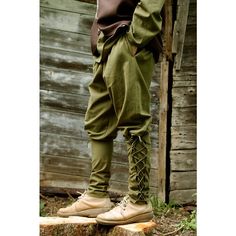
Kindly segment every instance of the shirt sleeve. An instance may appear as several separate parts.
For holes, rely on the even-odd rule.
[[[133,16],[129,31],[127,33],[129,41],[134,45],[138,47],[144,47],[161,31],[162,23],[161,10],[164,4],[165,0],[140,0],[140,1],[136,7]]]

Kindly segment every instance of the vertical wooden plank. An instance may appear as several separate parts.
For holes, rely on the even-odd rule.
[[[161,63],[161,68],[160,91],[160,99],[159,122],[159,146],[158,169],[158,198],[166,203],[167,197],[167,181],[169,181],[169,176],[167,180],[167,164],[169,165],[171,163],[167,163],[167,155],[170,155],[167,152],[168,118],[168,103],[169,103],[168,99],[169,95],[168,96],[169,88],[169,77],[170,77],[169,73],[170,61],[172,61],[172,37],[173,23],[172,8],[173,8],[172,4],[172,0],[166,0],[164,7],[164,32],[163,47],[164,45],[163,52],[163,59]]]
[[[185,36],[186,29],[188,16],[189,6],[189,4],[190,0],[178,0],[177,18],[174,25],[173,41],[172,48],[172,52],[176,54],[174,67],[175,67],[176,70],[180,70],[181,66],[183,51]]]
[[[163,24],[164,28],[164,40],[163,44],[164,48],[163,47],[164,54],[167,60],[173,61],[172,60],[172,41],[173,35],[172,37],[173,32],[173,28],[172,19],[173,19],[172,12],[172,0],[166,0],[164,6],[164,20]]]
[[[166,170],[167,148],[167,123],[168,101],[168,88],[169,66],[169,62],[165,60],[165,57],[161,64],[161,69],[160,90],[160,108],[159,115],[160,119],[159,124],[159,148],[158,169],[158,198],[163,201],[165,202],[166,200]]]

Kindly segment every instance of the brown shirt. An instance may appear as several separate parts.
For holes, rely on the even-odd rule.
[[[130,28],[129,33],[131,34],[130,38],[131,38],[133,44],[138,47],[149,47],[155,54],[159,54],[162,48],[160,37],[156,37],[161,30],[161,20],[162,20],[160,15],[161,9],[164,3],[164,0],[97,0],[97,10],[95,18],[93,23],[91,35],[91,41],[92,51],[95,56],[97,54],[96,45],[99,34],[101,30],[105,36],[113,36],[116,30],[122,26],[129,26]]]

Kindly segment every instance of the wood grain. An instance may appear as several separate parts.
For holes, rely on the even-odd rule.
[[[41,7],[40,10],[40,26],[44,28],[54,29],[64,31],[78,33],[87,34],[85,35],[90,35],[92,23],[93,23],[94,16],[86,14],[81,14],[53,9]]]
[[[170,156],[171,164],[170,162],[171,167],[171,171],[195,171],[197,170],[196,151],[195,149],[191,150],[178,150],[172,151],[170,152]]]
[[[163,61],[161,65],[161,73],[160,94],[160,108],[159,113],[160,115],[159,133],[159,151],[158,164],[159,168],[158,175],[158,183],[159,189],[158,196],[161,200],[165,202],[166,200],[166,184],[167,178],[166,174],[167,156],[167,123],[168,101],[168,96],[169,68],[169,62],[167,61]]]
[[[70,188],[75,189],[86,190],[88,186],[89,182],[89,178],[87,177],[80,176],[76,175],[69,175],[58,173],[40,171],[40,186],[43,187],[49,187],[47,186],[53,187],[57,187],[65,189]],[[108,190],[116,193],[122,195],[126,194],[128,190],[127,183],[123,182],[112,181],[111,180],[110,185]],[[150,193],[153,194],[157,194],[157,188],[155,187],[150,187]]]
[[[170,191],[169,197],[170,195],[170,201],[181,204],[185,204],[189,203],[196,202],[196,194],[197,190],[195,189],[189,189],[185,190],[178,190]]]
[[[45,47],[41,46],[40,51],[40,61],[41,65],[49,67],[55,67],[57,68],[70,70],[83,72],[86,73],[92,73],[92,70],[93,60],[91,55],[73,52],[63,51],[65,50],[60,50],[48,47]]]
[[[63,93],[74,94],[78,95],[81,94],[89,96],[88,86],[92,79],[92,74],[90,73],[86,73],[78,71],[70,71],[56,68],[46,67],[41,66],[40,71],[40,89],[43,90],[54,91]]]
[[[47,8],[60,10],[65,11],[80,13],[84,14],[93,15],[94,17],[96,10],[96,5],[93,5],[82,1],[68,0],[40,0],[40,7],[43,7]]]
[[[172,116],[171,123],[172,121],[172,126],[187,126],[191,125],[192,126],[196,125],[197,120],[196,113],[196,107],[179,107],[177,108],[173,108],[172,111]]]
[[[82,53],[86,53],[90,55],[91,55],[90,37],[89,35],[85,35],[81,33],[77,33],[64,31],[53,29],[45,28],[41,27],[40,30],[40,42],[41,46],[44,46],[56,49],[55,48],[67,51]]]
[[[176,126],[171,128],[172,139],[171,142],[171,149],[173,150],[196,149],[196,126]]]
[[[196,189],[196,171],[185,171],[183,172],[171,172],[170,179],[170,189],[173,190],[181,190],[192,189]]]

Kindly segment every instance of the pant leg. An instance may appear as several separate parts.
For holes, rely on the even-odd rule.
[[[155,63],[151,52],[145,49],[138,51],[135,56],[132,55],[129,41],[126,34],[121,36],[118,42],[113,47],[104,68],[104,72],[103,76],[109,92],[117,119],[117,128],[122,130],[125,136],[130,134],[137,135],[143,135],[148,131],[151,122],[150,105],[150,94],[149,90],[154,66]]]
[[[128,191],[128,193],[132,202],[140,204],[147,203],[149,198],[149,190],[150,162],[150,158],[151,144],[149,132],[145,135],[141,136],[132,136],[126,141],[127,145],[128,154],[129,168]]]
[[[85,121],[85,126],[91,139],[101,141],[113,139],[116,135],[117,129],[123,130],[124,135],[128,141],[131,135],[140,138],[148,134],[151,121],[150,108],[150,97],[149,90],[154,64],[152,53],[145,49],[141,50],[134,57],[131,53],[130,45],[126,35],[122,35],[119,39],[113,46],[107,60],[101,63],[95,63],[94,72],[94,79],[89,88],[91,95]],[[146,201],[142,192],[144,183],[145,195],[147,195],[149,178],[149,152],[147,152],[140,163],[133,154],[129,155],[130,176],[129,179],[129,193],[134,202],[142,201]],[[97,183],[92,186],[94,193],[101,191],[96,186],[100,184],[96,169],[92,169],[90,183]],[[139,176],[139,170],[134,167],[138,164],[145,174],[145,181],[140,181],[133,176]],[[94,163],[99,163],[105,157],[102,155],[98,155]],[[110,159],[106,158],[108,167],[110,164]],[[101,171],[103,167],[99,167]]]
[[[154,66],[154,59],[152,53],[145,49],[140,50],[134,55],[126,34],[119,39],[119,40],[113,47],[104,70],[104,78],[111,97],[117,119],[117,127],[122,130],[127,143],[128,158],[129,164],[129,168],[128,193],[132,202],[142,204],[148,202],[149,188],[150,162],[150,153],[151,145],[149,131],[151,122],[150,105],[151,99],[149,90]]]
[[[101,141],[113,139],[117,136],[117,131],[116,127],[117,119],[115,115],[114,108],[110,96],[103,78],[103,72],[104,64],[95,62],[94,67],[94,80],[90,83],[89,88],[90,96],[86,113],[85,118],[85,130],[87,131],[90,138],[96,140],[103,140]]]
[[[150,105],[150,94],[149,90],[154,66],[154,60],[152,52],[146,49],[145,48],[139,51],[133,57],[131,50],[131,46],[128,40],[127,34],[122,34],[109,41],[98,43],[99,48],[101,48],[101,58],[94,64],[94,79],[89,87],[90,97],[85,119],[85,129],[87,130],[90,137],[96,140],[102,140],[116,137],[118,129],[122,130],[125,136],[130,134],[137,135],[143,135],[148,131],[151,122]],[[105,60],[102,59],[103,55]],[[104,51],[106,55],[104,57]]]
[[[108,195],[107,190],[109,185],[110,175],[110,171],[111,163],[113,148],[113,140],[103,141],[91,140],[92,159],[91,166],[91,172],[89,182],[89,186],[87,191],[89,195],[97,197],[107,197]]]
[[[98,51],[100,51],[100,55],[95,61],[93,69],[94,78],[89,87],[90,96],[87,111],[85,117],[85,131],[86,129],[90,138],[92,155],[91,172],[89,181],[89,185],[87,190],[88,194],[97,197],[107,197],[108,194],[107,191],[109,184],[110,174],[110,170],[113,148],[113,140],[117,134],[117,120],[110,95],[103,77],[103,72],[105,63],[105,59],[109,50],[115,42],[112,40],[105,41],[103,37],[100,37],[98,44]]]
[[[119,35],[106,39],[101,32],[97,44],[97,48],[100,55],[96,59],[93,68],[93,74],[94,78],[89,87],[90,96],[88,106],[85,117],[85,130],[87,130],[88,134],[91,139],[98,140],[107,140],[114,139],[117,135],[117,118],[114,109],[114,105],[107,87],[106,81],[104,79],[104,72],[108,56],[110,53],[114,44],[119,40]]]

